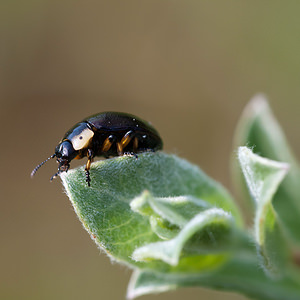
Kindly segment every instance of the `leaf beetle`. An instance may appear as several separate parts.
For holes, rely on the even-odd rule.
[[[162,140],[155,128],[147,122],[133,115],[117,112],[103,112],[89,117],[76,124],[69,130],[66,133],[55,149],[55,153],[35,167],[31,173],[32,178],[40,167],[52,158],[56,158],[59,165],[58,170],[50,179],[50,182],[62,172],[67,172],[70,166],[70,162],[74,159],[80,159],[84,157],[88,159],[85,167],[86,181],[89,187],[91,182],[90,175],[90,167],[94,157],[99,156],[107,158],[129,154],[137,157],[137,153],[141,152],[162,150],[163,145]]]

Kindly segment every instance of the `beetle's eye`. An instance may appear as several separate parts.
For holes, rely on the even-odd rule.
[[[91,139],[94,135],[94,132],[88,128],[87,128],[83,130],[79,135],[75,136],[71,139],[71,142],[73,146],[74,150],[80,150],[87,147]]]

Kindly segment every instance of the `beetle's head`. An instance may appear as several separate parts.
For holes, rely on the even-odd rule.
[[[31,173],[31,177],[33,177],[39,168],[43,165],[49,160],[55,157],[56,157],[57,162],[59,163],[58,170],[50,179],[50,182],[62,172],[66,171],[67,172],[70,166],[70,161],[75,158],[76,154],[77,156],[77,151],[73,148],[72,144],[69,140],[65,140],[61,142],[60,142],[55,149],[55,153],[37,166],[35,168]]]
[[[73,148],[72,144],[69,140],[65,140],[60,143],[59,143],[55,149],[55,154],[56,159],[59,164],[58,168],[58,172],[53,175],[50,180],[52,181],[55,177],[56,177],[62,172],[67,172],[70,166],[70,161],[74,159],[77,154],[77,151]]]

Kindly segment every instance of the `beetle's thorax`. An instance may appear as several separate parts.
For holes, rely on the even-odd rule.
[[[91,128],[89,124],[85,122],[80,122],[82,123],[77,124],[77,126],[68,131],[62,141],[67,140],[71,143],[74,150],[76,151],[80,151],[85,149],[88,148],[94,135],[94,131]]]

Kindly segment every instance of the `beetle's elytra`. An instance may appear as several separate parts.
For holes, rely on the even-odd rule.
[[[52,176],[50,180],[58,176],[61,172],[68,171],[70,165],[70,161],[87,157],[87,161],[85,169],[86,175],[86,182],[90,187],[90,166],[92,161],[95,156],[101,156],[106,158],[114,156],[120,156],[126,154],[134,155],[137,158],[137,153],[147,151],[156,151],[162,149],[163,143],[157,131],[148,122],[144,121],[137,117],[129,114],[117,112],[104,112],[89,117],[74,125],[64,136],[60,142],[56,147],[53,155],[35,167],[31,174],[31,178],[43,164],[49,160],[55,157],[59,165],[57,173]]]

